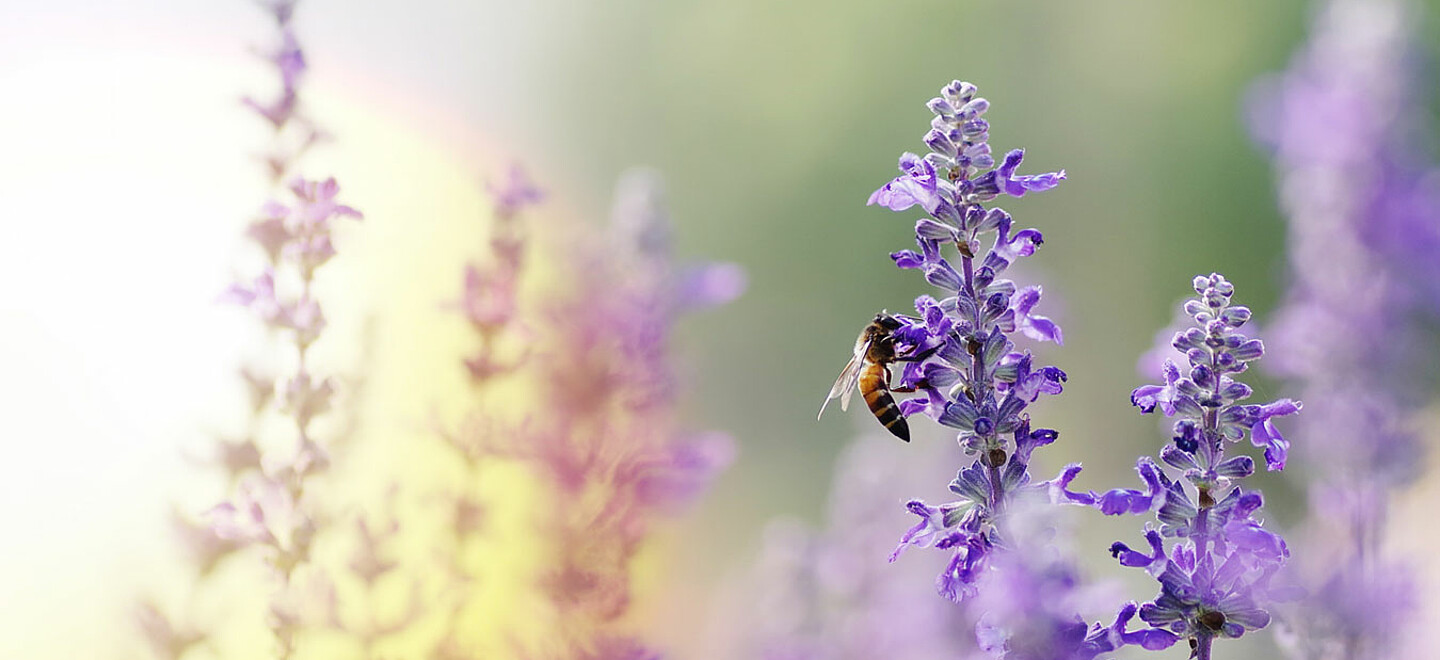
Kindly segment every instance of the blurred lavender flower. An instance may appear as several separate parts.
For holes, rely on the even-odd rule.
[[[1209,660],[1215,637],[1240,637],[1244,632],[1265,627],[1272,617],[1263,607],[1287,595],[1270,586],[1271,578],[1290,556],[1283,538],[1263,528],[1259,513],[1261,494],[1234,485],[1254,472],[1255,462],[1247,456],[1225,457],[1226,447],[1248,435],[1255,446],[1263,447],[1268,470],[1284,469],[1289,444],[1274,426],[1273,418],[1298,413],[1301,405],[1288,399],[1260,405],[1239,403],[1251,396],[1251,389],[1233,378],[1265,353],[1262,343],[1237,331],[1251,318],[1248,308],[1231,304],[1233,286],[1219,274],[1194,278],[1196,297],[1183,306],[1195,325],[1173,335],[1172,345],[1187,356],[1188,372],[1167,360],[1163,366],[1164,384],[1136,387],[1130,400],[1146,414],[1159,408],[1167,417],[1176,417],[1172,442],[1159,455],[1165,463],[1181,471],[1195,493],[1194,499],[1181,482],[1170,478],[1150,457],[1141,457],[1136,467],[1145,489],[1115,489],[1101,494],[1064,491],[1071,501],[1086,502],[1108,515],[1155,513],[1160,527],[1145,527],[1146,548],[1136,550],[1119,541],[1109,551],[1124,566],[1141,567],[1162,585],[1159,596],[1139,608],[1140,619],[1154,627],[1141,632],[1140,645],[1149,650],[1164,649],[1180,639],[1188,639],[1194,658]],[[1167,552],[1165,538],[1176,539]]]
[[[767,527],[761,551],[748,574],[727,582],[709,647],[716,650],[715,658],[752,658],[768,660],[928,660],[932,658],[967,658],[977,656],[973,625],[966,610],[934,596],[924,581],[940,564],[918,560],[888,567],[876,561],[894,546],[894,529],[906,515],[893,506],[919,478],[944,479],[960,451],[948,443],[916,443],[911,451],[895,452],[888,436],[861,436],[840,455],[834,474],[827,525],[815,531],[792,522],[778,521]]]
[[[477,333],[480,343],[479,352],[463,361],[474,384],[482,384],[517,368],[528,357],[524,351],[507,359],[501,357],[505,333],[529,340],[527,329],[517,323],[519,286],[527,243],[527,233],[520,219],[522,210],[543,201],[545,195],[531,180],[519,164],[510,167],[508,181],[502,186],[486,185],[492,197],[493,220],[488,247],[490,254],[485,265],[467,264],[464,281],[464,292],[458,306]]]
[[[271,393],[251,399],[270,402],[292,422],[295,434],[294,450],[284,456],[261,453],[257,461],[263,469],[244,478],[235,497],[214,507],[209,513],[212,532],[219,538],[265,549],[268,562],[283,583],[272,602],[272,630],[279,644],[278,657],[289,658],[295,651],[295,634],[301,627],[289,582],[296,569],[310,561],[310,552],[318,527],[312,505],[305,504],[306,480],[329,466],[329,452],[312,435],[312,422],[331,409],[335,390],[334,380],[313,375],[306,361],[310,349],[325,327],[323,312],[311,289],[316,272],[334,253],[330,240],[332,219],[344,217],[359,219],[362,214],[336,201],[339,189],[333,178],[319,182],[296,179],[288,188],[296,200],[289,208],[273,202],[264,207],[266,216],[280,222],[287,239],[274,251],[263,241],[257,241],[275,260],[251,285],[234,285],[226,297],[250,310],[273,330],[288,332],[297,362],[293,374],[283,380],[282,396],[275,402]],[[277,290],[277,273],[293,279],[298,291],[288,296]],[[313,246],[326,246],[317,253]]]
[[[402,530],[396,509],[398,487],[393,485],[386,491],[382,522],[373,522],[362,515],[355,519],[355,544],[346,566],[347,573],[363,585],[363,597],[354,597],[342,609],[333,590],[322,598],[325,626],[348,637],[356,643],[363,658],[380,658],[376,650],[382,641],[407,632],[420,620],[426,609],[422,604],[420,582],[403,574],[398,561],[394,557],[395,546]],[[388,579],[408,580],[409,591],[406,606],[397,612],[383,606],[384,598],[379,591],[379,584]]]
[[[462,617],[475,595],[474,587],[483,576],[463,559],[468,544],[485,530],[488,506],[474,491],[484,463],[516,438],[526,436],[529,426],[517,430],[509,416],[514,403],[495,400],[497,390],[487,386],[521,374],[529,366],[534,335],[524,323],[520,287],[530,241],[522,212],[546,197],[517,163],[509,168],[509,178],[502,186],[485,185],[491,197],[491,221],[485,262],[466,264],[461,300],[444,306],[460,312],[473,329],[479,345],[476,353],[462,360],[476,394],[474,406],[460,432],[450,432],[437,423],[437,433],[465,467],[461,484],[437,498],[449,512],[449,537],[438,550],[448,577],[444,591],[446,622],[433,655],[440,658],[471,658],[463,633]]]
[[[277,0],[257,3],[275,19],[279,42],[258,54],[270,64],[278,75],[280,86],[272,99],[263,101],[251,96],[243,97],[242,102],[270,125],[275,132],[274,143],[264,158],[272,183],[277,183],[286,179],[295,161],[311,147],[326,137],[318,127],[300,113],[300,81],[307,68],[306,58],[293,29],[292,20],[297,0]]]
[[[1399,0],[1329,0],[1318,7],[1310,38],[1285,73],[1261,81],[1253,96],[1251,123],[1257,140],[1274,152],[1281,206],[1288,217],[1292,283],[1273,325],[1274,367],[1307,402],[1307,416],[1299,423],[1308,443],[1296,453],[1308,470],[1312,513],[1303,569],[1311,595],[1289,621],[1295,657],[1335,659],[1390,657],[1398,634],[1414,610],[1405,570],[1382,550],[1390,496],[1414,480],[1423,461],[1412,420],[1432,389],[1436,350],[1425,324],[1440,310],[1440,198],[1436,168],[1418,145],[1426,144],[1421,49],[1414,41],[1419,7]]]
[[[949,488],[961,499],[935,507],[914,499],[906,507],[921,520],[904,535],[891,560],[909,546],[933,546],[950,554],[950,562],[936,581],[939,593],[956,602],[973,596],[988,570],[987,556],[1007,542],[997,535],[995,521],[1013,497],[1023,490],[1053,491],[1049,483],[1032,484],[1028,468],[1033,450],[1056,440],[1056,430],[1032,429],[1026,408],[1042,394],[1060,394],[1067,375],[1055,366],[1035,366],[1030,351],[1018,351],[1008,335],[1018,331],[1035,340],[1061,342],[1060,327],[1033,312],[1041,294],[1038,287],[1022,287],[999,277],[1015,260],[1033,253],[1043,240],[1039,230],[1015,230],[1008,212],[984,205],[1002,195],[1016,197],[1053,188],[1064,178],[1064,171],[1031,176],[1016,175],[1024,151],[1010,151],[997,169],[988,144],[988,122],[982,118],[989,106],[972,85],[955,80],[928,104],[935,116],[924,140],[931,151],[922,158],[910,153],[900,157],[901,175],[872,194],[868,202],[900,212],[918,204],[929,214],[914,225],[919,250],[891,254],[899,268],[921,270],[927,281],[941,290],[939,299],[925,294],[916,300],[917,317],[898,317],[892,340],[896,355],[906,363],[898,389],[922,392],[898,406],[903,415],[922,413],[959,432],[957,440],[967,454],[978,456],[972,465],[961,470]],[[946,245],[954,245],[959,266],[941,252]],[[980,238],[991,235],[989,249],[982,252]]]
[[[487,189],[494,200],[496,217],[503,223],[507,222],[526,207],[541,203],[546,195],[530,178],[523,168],[517,162],[509,169],[506,181],[500,185],[487,184]]]
[[[309,182],[296,178],[290,189],[297,201],[288,207],[273,200],[265,204],[245,234],[259,246],[267,262],[261,273],[231,287],[221,298],[247,308],[268,328],[291,340],[299,366],[277,389],[277,376],[269,369],[246,364],[239,371],[248,393],[248,430],[238,439],[218,439],[211,461],[223,469],[234,493],[231,499],[212,508],[200,521],[177,511],[172,521],[198,573],[191,594],[202,592],[204,583],[223,559],[241,549],[258,546],[267,550],[269,564],[287,581],[294,569],[307,561],[317,522],[302,504],[303,480],[328,465],[328,454],[309,433],[310,421],[329,408],[334,385],[330,379],[314,377],[306,367],[306,351],[326,327],[323,312],[310,290],[315,271],[334,256],[330,222],[335,217],[361,217],[357,211],[334,201],[339,189],[333,180]],[[300,155],[319,138],[319,130],[297,114],[299,85],[306,61],[291,26],[295,0],[276,0],[258,3],[276,20],[278,44],[262,54],[278,76],[281,90],[275,101],[262,103],[249,96],[243,102],[274,128],[272,151],[266,159],[272,185],[278,185]],[[152,604],[142,606],[141,627],[157,656],[178,659],[210,632],[177,628]],[[297,434],[293,452],[283,456],[274,453],[272,443],[259,440],[275,411],[291,417]],[[284,658],[294,650],[290,616],[274,615],[272,628]],[[271,604],[273,612],[288,613],[283,590]],[[301,133],[297,147],[294,132]]]
[[[994,568],[992,582],[979,591],[972,607],[984,614],[976,626],[976,637],[981,649],[993,657],[1008,660],[1091,660],[1130,644],[1156,650],[1174,645],[1174,635],[1167,631],[1151,629],[1127,630],[1139,607],[1134,603],[1127,603],[1108,627],[1098,623],[1088,626],[1078,613],[1103,610],[1113,602],[1110,585],[1085,585],[1074,566],[1065,559],[1071,548],[1060,539],[1057,509],[1037,491],[1027,491],[1011,501],[1009,511],[997,522],[1008,545],[994,550],[989,561]]]
[[[477,410],[466,429],[446,437],[472,464],[484,459],[521,462],[541,480],[558,501],[535,515],[554,557],[537,585],[553,614],[556,633],[543,648],[516,648],[522,658],[644,658],[659,657],[619,622],[630,607],[630,564],[658,517],[678,511],[695,498],[713,476],[731,462],[733,450],[729,437],[716,433],[685,433],[674,424],[675,390],[667,344],[669,329],[683,310],[729,301],[743,289],[743,276],[731,265],[679,269],[673,265],[657,179],[649,173],[629,174],[620,182],[612,226],[600,240],[582,228],[566,229],[560,277],[569,285],[563,294],[520,300],[515,290],[525,243],[516,219],[522,209],[544,197],[517,167],[505,188],[494,189],[497,232],[490,242],[493,266],[488,270],[472,267],[467,276],[467,297],[461,307],[485,346],[494,346],[503,334],[522,333],[529,347],[519,358],[500,358],[498,350],[486,349],[465,363],[477,385],[516,372],[535,380],[544,394],[543,408],[509,421],[496,410]],[[459,645],[451,634],[441,649],[454,654]]]
[[[536,364],[548,395],[547,420],[536,437],[518,439],[520,454],[548,480],[561,500],[592,503],[583,507],[556,506],[544,524],[545,534],[557,544],[558,562],[541,581],[565,630],[591,631],[566,641],[568,657],[576,657],[577,650],[604,645],[630,649],[622,657],[644,657],[639,641],[620,643],[627,636],[612,624],[629,608],[630,563],[658,516],[686,505],[718,471],[728,465],[733,451],[728,437],[721,434],[687,434],[676,429],[672,420],[675,398],[666,338],[681,309],[701,303],[719,303],[736,289],[694,291],[690,300],[680,299],[682,277],[674,268],[667,241],[668,219],[661,210],[657,179],[646,172],[623,177],[617,191],[617,215],[612,219],[608,245],[580,244],[570,262],[576,266],[576,290],[547,310],[544,317],[554,342]]]
[[[234,497],[212,508],[208,514],[211,532],[219,539],[262,549],[282,585],[270,601],[270,628],[277,642],[277,658],[290,658],[295,652],[296,634],[305,624],[300,615],[306,595],[291,581],[296,570],[311,561],[311,548],[320,526],[319,517],[305,487],[308,478],[326,469],[331,461],[327,448],[313,435],[311,422],[331,409],[336,390],[335,380],[312,373],[307,357],[327,325],[323,310],[311,288],[318,270],[335,256],[331,223],[338,218],[362,219],[360,212],[337,201],[340,189],[333,177],[319,182],[296,178],[287,185],[292,201],[287,205],[273,199],[265,204],[246,232],[268,259],[266,269],[250,282],[233,285],[224,297],[252,311],[264,325],[290,339],[295,360],[293,370],[276,388],[276,378],[248,368],[241,371],[251,392],[251,409],[257,418],[270,409],[288,418],[296,435],[289,452],[264,451],[252,439],[223,454],[234,478],[241,478]],[[277,153],[284,149],[282,131],[296,119],[297,86],[306,63],[290,25],[295,2],[261,3],[274,15],[282,44],[269,57],[281,80],[282,93],[275,103],[261,104],[247,97],[246,103],[274,126]],[[269,156],[272,180],[278,182],[301,152],[293,149],[286,156]],[[303,145],[312,143],[317,131],[305,121]]]

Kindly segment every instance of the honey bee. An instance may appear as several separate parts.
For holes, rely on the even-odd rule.
[[[850,397],[858,387],[870,410],[885,428],[904,441],[910,442],[908,425],[891,394],[889,364],[900,360],[896,355],[893,333],[901,327],[901,322],[893,316],[882,312],[861,332],[856,342],[853,355],[833,385],[820,411],[821,415],[831,399],[839,397],[842,410],[847,410]],[[914,391],[910,389],[895,389],[902,392]]]

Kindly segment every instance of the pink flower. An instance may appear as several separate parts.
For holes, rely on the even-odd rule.
[[[315,383],[307,372],[302,371],[290,380],[286,386],[285,402],[287,412],[294,416],[299,426],[304,427],[316,416],[325,412],[330,408],[330,399],[334,392],[332,382],[327,378]]]
[[[465,275],[465,290],[461,305],[466,318],[482,333],[491,331],[510,322],[516,311],[516,282],[513,274],[498,269],[488,274],[483,274],[473,265],[467,265]]]
[[[273,270],[268,268],[248,286],[241,284],[232,285],[222,296],[221,301],[232,302],[251,309],[268,325],[275,327],[289,327],[291,323],[291,311],[281,304],[276,294]]]
[[[649,460],[636,461],[625,466],[634,471],[636,479],[635,492],[640,504],[666,512],[677,512],[690,503],[705,490],[711,480],[734,460],[735,449],[733,440],[724,433],[712,432],[698,435],[688,440],[677,440],[666,446]]]
[[[289,209],[284,206],[272,201],[262,208],[261,218],[251,224],[246,233],[253,240],[265,251],[272,265],[277,262],[283,248],[294,237],[286,225],[286,220],[289,214]]]
[[[297,332],[297,342],[306,347],[315,340],[327,325],[323,312],[317,301],[307,298],[299,301],[287,309],[286,321],[283,325]]]
[[[330,260],[337,253],[328,234],[321,233],[300,238],[286,246],[286,251],[306,274],[310,274]]]
[[[254,477],[242,482],[234,499],[215,506],[207,512],[210,522],[210,529],[218,538],[250,544],[256,543],[281,547],[286,545],[301,525],[293,501],[288,492],[282,485],[267,477]]]
[[[348,217],[358,220],[363,219],[363,214],[351,207],[334,201],[340,190],[335,178],[331,177],[323,181],[311,181],[299,178],[292,181],[289,187],[291,191],[300,201],[295,210],[294,218],[303,231],[324,231],[332,217]]]

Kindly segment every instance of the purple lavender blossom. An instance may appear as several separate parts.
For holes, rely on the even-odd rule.
[[[1440,307],[1440,200],[1433,158],[1419,147],[1431,141],[1420,127],[1431,119],[1423,98],[1425,86],[1415,26],[1421,23],[1418,5],[1396,0],[1329,0],[1318,7],[1309,41],[1296,53],[1288,70],[1257,85],[1251,106],[1252,128],[1257,140],[1273,154],[1281,207],[1288,218],[1291,283],[1273,324],[1274,368],[1308,404],[1300,429],[1308,441],[1296,450],[1296,460],[1307,469],[1311,507],[1306,536],[1296,539],[1307,550],[1301,573],[1311,594],[1290,618],[1294,657],[1346,659],[1395,656],[1399,633],[1414,616],[1401,562],[1383,550],[1389,499],[1418,476],[1422,450],[1412,422],[1434,385],[1433,366],[1436,353],[1428,324]]]
[[[1030,491],[1011,501],[1011,508],[1000,521],[1008,546],[994,551],[990,560],[995,569],[991,584],[979,592],[973,605],[984,614],[976,626],[976,637],[982,649],[994,657],[1006,660],[1092,660],[1129,644],[1156,651],[1173,645],[1178,640],[1172,632],[1151,628],[1128,630],[1138,610],[1138,604],[1127,602],[1108,627],[1099,623],[1089,625],[1076,613],[1102,609],[1112,603],[1107,585],[1084,585],[1074,567],[1062,558],[1067,549],[1057,538],[1056,510],[1041,493]]]
[[[308,67],[305,55],[293,28],[292,21],[297,0],[275,0],[257,3],[274,18],[278,34],[278,43],[257,53],[272,66],[279,80],[279,89],[266,101],[253,96],[243,96],[242,103],[270,125],[274,132],[273,143],[262,158],[268,168],[272,184],[291,178],[294,164],[311,147],[328,137],[323,131],[301,113],[300,83]]]
[[[475,586],[488,576],[465,560],[470,541],[488,531],[489,505],[473,488],[482,482],[481,469],[498,457],[511,458],[521,453],[511,444],[536,432],[536,426],[504,418],[514,404],[495,400],[498,390],[488,386],[519,375],[532,366],[534,335],[526,326],[525,316],[534,312],[526,306],[520,288],[530,247],[527,209],[546,197],[518,164],[512,164],[507,184],[484,186],[491,197],[491,214],[485,259],[465,265],[462,298],[444,307],[459,311],[474,332],[479,348],[460,361],[476,388],[475,407],[466,419],[466,427],[457,433],[438,431],[439,435],[454,452],[464,470],[463,483],[440,497],[451,521],[447,542],[437,549],[447,574],[443,600],[448,622],[431,656],[459,660],[473,657],[462,642],[464,613],[474,605]]]
[[[531,179],[519,163],[514,163],[509,170],[505,182],[498,185],[491,183],[487,185],[487,189],[493,197],[497,219],[504,222],[529,206],[533,206],[544,200],[545,194]]]
[[[277,132],[283,130],[296,114],[298,107],[298,85],[306,67],[304,55],[289,23],[288,13],[284,21],[280,21],[281,42],[272,52],[265,54],[265,58],[275,67],[281,78],[281,89],[275,98],[268,102],[263,102],[249,96],[244,97],[243,102],[268,122]]]
[[[336,389],[334,380],[314,374],[307,357],[328,323],[313,287],[316,273],[337,254],[332,239],[333,221],[340,218],[361,219],[363,214],[337,200],[340,189],[334,178],[313,181],[295,176],[286,188],[292,199],[287,205],[274,200],[266,203],[246,233],[266,255],[268,265],[252,282],[233,285],[224,297],[252,311],[269,329],[281,331],[291,344],[295,361],[293,372],[282,379],[278,398],[274,380],[248,377],[255,415],[270,405],[287,418],[294,430],[293,449],[262,454],[248,460],[260,468],[242,477],[236,495],[209,510],[210,530],[220,539],[261,549],[282,586],[271,600],[270,629],[277,642],[277,657],[288,658],[295,654],[296,634],[303,624],[296,613],[303,597],[292,583],[292,574],[311,561],[311,549],[322,517],[306,494],[306,481],[330,465],[329,448],[313,434],[313,421],[330,410]],[[275,150],[267,158],[274,183],[278,183],[304,149],[314,142],[317,131],[307,122],[297,121],[298,82],[306,64],[290,25],[294,2],[279,1],[263,5],[274,14],[282,43],[269,57],[280,77],[282,90],[278,100],[266,105],[247,98],[246,103],[275,127]],[[287,125],[302,124],[305,135],[299,149],[283,147]]]
[[[312,435],[311,422],[330,408],[335,381],[317,375],[307,366],[307,352],[326,326],[325,315],[311,288],[315,273],[335,255],[330,223],[336,217],[361,218],[357,211],[334,201],[340,189],[333,179],[311,182],[296,177],[290,191],[297,199],[288,207],[272,200],[264,205],[245,233],[263,252],[266,264],[261,272],[231,287],[221,298],[247,308],[268,329],[276,332],[288,345],[293,371],[285,377],[248,365],[239,369],[248,395],[249,428],[240,439],[219,439],[211,460],[222,468],[233,492],[228,500],[211,508],[202,522],[177,512],[174,523],[199,573],[191,594],[199,594],[221,560],[241,550],[260,551],[282,585],[271,600],[269,624],[282,659],[294,653],[297,597],[290,576],[310,559],[311,547],[319,527],[313,499],[304,496],[304,480],[329,466],[328,448]],[[272,184],[277,189],[298,157],[318,139],[319,131],[296,113],[305,60],[290,24],[296,0],[273,0],[259,3],[275,19],[279,44],[263,55],[279,78],[280,92],[274,101],[263,103],[247,97],[245,103],[275,129],[270,153],[265,157]],[[175,659],[209,634],[173,624],[155,606],[143,606],[139,620],[156,656]],[[288,445],[268,441],[268,431],[285,429],[270,423],[276,412],[290,424]]]
[[[489,259],[484,264],[468,263],[465,268],[464,293],[457,306],[478,334],[480,346],[476,353],[463,362],[473,382],[478,385],[515,370],[528,356],[523,350],[519,356],[502,357],[504,340],[523,334],[524,329],[517,323],[519,288],[528,242],[522,216],[522,211],[543,201],[545,195],[518,164],[511,164],[507,182],[501,186],[485,185],[492,198],[493,223],[488,243]]]
[[[275,261],[250,284],[236,284],[226,295],[227,299],[251,310],[267,327],[288,333],[297,362],[293,373],[284,379],[277,401],[273,381],[247,376],[256,410],[272,404],[291,421],[296,434],[294,450],[286,455],[256,455],[245,460],[262,468],[245,476],[233,498],[214,507],[209,514],[212,532],[221,539],[266,549],[270,565],[287,583],[293,570],[307,562],[316,527],[313,514],[302,499],[305,479],[323,470],[329,463],[328,450],[312,436],[312,422],[330,409],[336,386],[332,379],[314,375],[307,364],[307,352],[326,326],[324,314],[311,286],[317,269],[333,257],[333,247],[319,254],[305,246],[330,245],[331,221],[339,217],[360,218],[361,213],[336,201],[339,189],[333,178],[322,181],[295,180],[289,189],[296,199],[288,208],[272,201],[264,207],[264,216],[280,223],[288,240],[279,244]],[[298,291],[286,293],[277,286],[277,270],[295,279]],[[274,628],[285,655],[294,651],[284,630]],[[262,248],[269,252],[272,247],[257,238]]]
[[[1132,403],[1145,414],[1159,409],[1168,417],[1176,417],[1172,441],[1160,453],[1161,460],[1182,472],[1191,489],[1171,478],[1147,456],[1136,462],[1145,489],[1115,489],[1102,494],[1062,491],[1071,501],[1090,504],[1107,515],[1154,513],[1160,527],[1147,526],[1142,550],[1116,541],[1109,552],[1124,566],[1142,568],[1160,583],[1160,595],[1139,608],[1139,617],[1151,626],[1144,649],[1165,648],[1159,641],[1188,639],[1194,658],[1209,660],[1214,638],[1234,638],[1269,625],[1268,602],[1282,598],[1269,582],[1290,555],[1284,539],[1264,528],[1258,514],[1262,501],[1260,492],[1243,490],[1237,483],[1254,472],[1255,462],[1248,456],[1225,457],[1226,448],[1249,434],[1254,445],[1264,447],[1267,466],[1274,471],[1284,467],[1288,445],[1272,420],[1300,412],[1300,403],[1287,399],[1260,405],[1239,403],[1251,396],[1251,388],[1233,379],[1264,353],[1264,345],[1238,331],[1251,317],[1247,308],[1230,304],[1234,287],[1219,274],[1194,278],[1196,297],[1184,305],[1195,326],[1175,333],[1171,344],[1185,355],[1189,364],[1186,372],[1169,360],[1164,365],[1164,384],[1140,386],[1132,394]]]
[[[896,566],[876,561],[893,547],[895,525],[906,516],[892,505],[919,479],[943,480],[961,451],[946,442],[918,442],[903,452],[894,452],[893,437],[866,433],[845,449],[836,463],[825,525],[814,530],[795,521],[774,521],[766,529],[761,550],[746,574],[727,581],[707,648],[715,651],[701,658],[754,658],[774,660],[929,660],[935,658],[976,658],[974,626],[967,610],[934,596],[926,580],[945,560],[937,556],[918,557]],[[940,433],[927,433],[918,439],[940,440]]]
[[[594,234],[582,227],[566,227],[560,277],[564,290],[533,299],[511,298],[503,314],[492,314],[493,306],[465,305],[468,318],[486,344],[503,331],[523,326],[531,329],[533,349],[515,367],[540,388],[544,401],[532,410],[479,410],[472,433],[457,434],[450,441],[472,459],[521,462],[564,506],[547,506],[534,516],[552,555],[536,582],[557,636],[542,650],[516,648],[518,657],[612,660],[655,658],[658,654],[616,624],[631,608],[631,564],[657,519],[687,506],[733,458],[733,444],[725,434],[685,432],[674,420],[675,386],[667,343],[670,329],[683,311],[728,300],[738,293],[742,280],[729,265],[677,268],[670,253],[668,224],[655,176],[641,172],[621,178],[612,224],[604,234]],[[542,196],[523,174],[513,174],[509,185],[496,191],[497,237],[490,244],[502,280],[492,285],[511,297],[522,251],[513,220],[519,211]]]
[[[914,499],[906,507],[921,520],[903,536],[892,561],[908,546],[935,547],[949,554],[950,561],[937,580],[938,591],[957,603],[974,595],[990,567],[987,558],[1007,542],[996,534],[995,520],[1019,491],[1050,491],[1049,484],[1032,484],[1028,468],[1032,450],[1054,441],[1058,434],[1051,429],[1032,429],[1026,408],[1042,394],[1060,394],[1067,375],[1055,366],[1035,366],[1030,352],[1017,350],[1009,335],[1018,331],[1035,340],[1061,342],[1061,329],[1047,318],[1032,313],[1041,296],[1039,287],[1021,287],[999,276],[1017,259],[1032,254],[1044,239],[1034,228],[1015,231],[1008,212],[984,204],[1002,195],[1016,197],[1053,188],[1065,176],[1063,171],[1033,176],[1016,175],[1024,151],[1010,151],[997,170],[988,143],[988,122],[982,117],[990,105],[971,84],[955,80],[927,105],[935,115],[924,141],[931,151],[922,158],[908,153],[900,158],[902,174],[873,194],[868,203],[899,211],[920,205],[928,215],[914,225],[919,250],[891,254],[899,268],[920,270],[927,281],[940,289],[939,299],[925,294],[916,300],[917,317],[899,317],[902,327],[895,332],[897,353],[905,363],[900,384],[921,394],[899,404],[903,415],[922,413],[959,432],[957,442],[975,461],[959,472],[949,489],[961,499],[936,507]],[[989,250],[981,251],[981,238],[990,237]],[[947,246],[954,246],[954,258],[941,254]]]

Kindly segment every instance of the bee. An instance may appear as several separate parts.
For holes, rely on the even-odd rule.
[[[910,442],[908,424],[895,402],[892,391],[907,392],[914,389],[892,389],[889,384],[891,379],[889,364],[901,360],[896,354],[893,333],[901,327],[901,322],[893,316],[882,312],[862,331],[857,339],[853,354],[832,387],[820,411],[821,415],[831,399],[839,397],[842,410],[846,410],[852,394],[858,387],[870,410],[885,428],[904,441]]]

